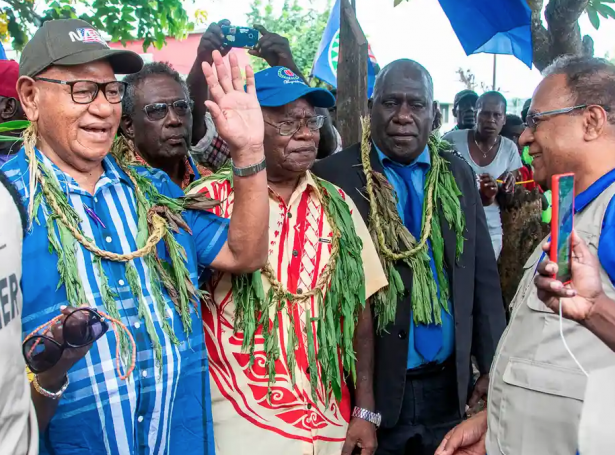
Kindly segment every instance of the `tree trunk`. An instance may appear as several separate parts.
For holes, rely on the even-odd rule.
[[[581,15],[586,10],[589,0],[549,0],[545,10],[546,29],[542,22],[542,11],[544,4],[544,0],[526,0],[532,12],[532,33],[534,53],[534,65],[541,71],[547,67],[556,58],[563,55],[593,55],[593,40],[588,35],[582,38],[578,22]]]

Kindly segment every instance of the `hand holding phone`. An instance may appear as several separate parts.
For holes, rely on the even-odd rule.
[[[259,31],[253,28],[247,27],[240,27],[229,25],[223,25],[221,28],[223,36],[223,43],[224,47],[245,48],[254,48],[257,44],[259,40]]]
[[[563,283],[568,283],[571,279],[571,262],[572,240],[572,233],[574,225],[574,174],[561,174],[552,176],[552,196],[553,214],[551,226],[551,237],[550,260],[558,264],[558,271],[555,278]]]

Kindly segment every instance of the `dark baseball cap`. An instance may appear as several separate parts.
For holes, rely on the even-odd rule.
[[[476,100],[478,100],[479,96],[476,92],[472,90],[466,89],[467,90],[463,90],[455,95],[454,102],[454,107],[456,108],[462,100],[463,99],[468,97],[472,97]]]
[[[336,102],[335,98],[327,89],[310,87],[297,75],[289,69],[284,67],[271,67],[255,74],[255,82],[258,100],[261,106],[266,107],[278,107],[283,106],[304,97],[315,107],[324,108],[330,108],[334,106]]]
[[[142,68],[143,62],[140,56],[132,51],[115,49],[111,49],[98,31],[87,22],[77,19],[47,20],[26,45],[22,53],[20,63],[20,76],[27,76],[34,77],[52,65],[65,65],[70,66],[84,64],[100,60],[108,60],[115,74],[129,74],[137,72]]]

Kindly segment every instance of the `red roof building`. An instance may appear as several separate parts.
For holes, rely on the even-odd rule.
[[[196,57],[198,45],[203,32],[198,32],[187,35],[189,36],[181,41],[171,37],[166,38],[167,43],[160,51],[151,45],[145,53],[143,50],[143,40],[128,41],[125,46],[118,42],[113,43],[109,42],[110,47],[118,49],[126,48],[140,54],[146,63],[153,62],[167,62],[171,64],[175,70],[184,76],[188,75]],[[232,51],[238,58],[239,64],[242,69],[251,62],[248,53],[243,49],[232,49]],[[225,59],[228,66],[228,55]]]

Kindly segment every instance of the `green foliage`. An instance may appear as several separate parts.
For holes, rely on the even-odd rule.
[[[601,20],[600,16],[605,19],[609,19],[610,18],[615,19],[615,10],[607,4],[614,4],[615,0],[590,0],[587,7],[586,11],[588,15],[590,21],[593,27],[597,30],[599,29]]]
[[[194,29],[194,25],[188,16],[181,0],[57,0],[45,2],[46,10],[40,15],[34,11],[34,0],[3,0],[8,6],[0,9],[0,38],[10,38],[15,49],[22,49],[30,35],[47,20],[65,18],[79,18],[89,22],[99,30],[109,34],[112,41],[125,42],[136,39],[144,39],[144,51],[151,45],[160,48],[164,45],[166,36],[181,38]]]
[[[251,11],[248,15],[248,25],[262,25],[269,31],[286,37],[289,41],[295,62],[305,76],[309,74],[325,28],[329,17],[330,5],[322,12],[315,10],[311,1],[302,1],[303,6],[307,3],[307,7],[299,6],[299,0],[285,0],[282,10],[279,14],[274,11],[273,0],[254,0],[251,6]],[[252,64],[256,72],[268,67],[267,63],[259,58],[252,58]]]

